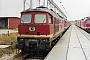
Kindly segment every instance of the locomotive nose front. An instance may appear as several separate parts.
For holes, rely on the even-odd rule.
[[[25,13],[25,15],[23,12],[22,17],[21,23],[22,24],[18,25],[18,32],[20,35],[18,38],[18,42],[20,41],[21,43],[20,39],[24,39],[23,40],[22,46],[20,43],[18,43],[18,46],[21,46],[19,49],[22,49],[22,52],[24,50],[28,52],[33,51],[31,50],[38,51],[39,51],[47,49],[51,46],[50,41],[49,41],[51,36],[53,36],[49,34],[51,33],[50,30],[51,29],[49,24],[48,23],[47,14],[44,12],[36,13],[38,12],[33,12],[30,14]]]
[[[50,33],[50,27],[47,23],[47,21],[46,14],[44,13],[37,13],[39,14],[35,14],[34,16],[31,14],[23,14],[22,17],[21,23],[18,27],[18,31],[21,36],[22,34],[25,35],[49,35]]]

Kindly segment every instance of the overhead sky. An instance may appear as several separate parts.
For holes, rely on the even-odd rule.
[[[90,0],[54,0],[58,6],[59,6],[63,5],[67,13],[69,20],[78,20],[88,16],[90,16]],[[61,2],[63,3],[60,3]]]
[[[68,16],[68,20],[70,20],[70,21],[74,21],[74,20],[80,20],[81,18],[87,17],[87,16],[90,16],[90,0],[54,0],[55,2],[62,10]],[[20,17],[20,12],[23,10],[23,0],[0,0],[0,16],[19,16]],[[34,4],[39,5],[37,3],[35,3],[36,2],[36,0],[34,1]],[[62,3],[59,3],[62,2]],[[62,5],[64,5],[62,6]],[[38,1],[38,0],[37,1]],[[63,7],[64,7],[64,8]],[[67,13],[66,13],[67,12]]]

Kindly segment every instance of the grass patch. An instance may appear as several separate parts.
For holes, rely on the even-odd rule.
[[[9,37],[7,34],[4,34],[0,35],[0,45],[11,45],[11,47],[3,49],[0,49],[0,56],[2,56],[4,54],[10,54],[15,53],[15,46],[17,42],[17,39],[18,33],[10,33]]]
[[[12,33],[8,36],[9,35],[5,34],[0,35],[0,45],[5,44],[3,45],[7,45],[12,44],[12,45],[16,44],[17,40],[18,33]]]

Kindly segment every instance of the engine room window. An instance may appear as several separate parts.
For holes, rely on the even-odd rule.
[[[35,21],[34,19],[35,23],[46,23],[46,15],[44,14],[36,14],[35,17]]]
[[[90,20],[87,20],[87,23],[90,23]]]
[[[30,23],[31,21],[31,14],[24,14],[26,15],[22,15],[21,22],[22,23]]]

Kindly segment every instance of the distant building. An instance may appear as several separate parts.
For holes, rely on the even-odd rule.
[[[7,29],[19,28],[18,27],[18,26],[20,23],[20,18],[16,17],[0,17],[0,28]]]

